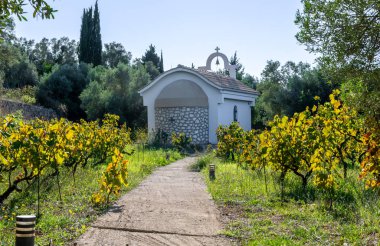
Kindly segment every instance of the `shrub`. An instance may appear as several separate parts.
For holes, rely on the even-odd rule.
[[[11,100],[15,101],[19,101],[30,104],[35,104],[36,102],[36,93],[37,87],[27,86],[20,88],[4,88],[0,87],[0,98],[8,99]]]
[[[81,108],[86,112],[88,119],[93,120],[98,118],[102,118],[104,114],[109,113],[119,115],[122,123],[126,122],[129,126],[134,128],[139,127],[144,127],[146,124],[146,110],[143,105],[142,98],[138,93],[138,90],[145,86],[149,81],[149,75],[143,66],[132,67],[126,64],[120,63],[117,67],[110,69],[100,66],[91,69],[89,75],[90,83],[83,91],[80,96],[81,104]]]
[[[25,86],[34,86],[36,85],[38,81],[38,77],[37,72],[35,66],[27,61],[22,61],[19,63],[17,63],[10,67],[10,68],[5,74],[5,78],[4,87],[9,88],[21,88]]]
[[[233,161],[238,155],[239,157],[242,147],[242,139],[244,138],[245,132],[240,126],[238,122],[232,122],[229,126],[225,127],[221,126],[218,127],[217,132],[218,145],[217,146],[217,155],[227,159],[231,158]]]
[[[79,96],[88,83],[87,75],[88,71],[88,65],[84,64],[76,65],[78,64],[67,64],[55,68],[52,73],[45,76],[42,80],[38,87],[37,96],[37,101],[43,106],[54,109],[60,114],[71,120],[77,120],[85,117],[85,112],[80,107],[81,102]]]
[[[148,141],[148,134],[146,129],[142,128],[139,128],[134,131],[133,139],[135,143],[136,142],[138,144],[146,144]]]
[[[21,101],[27,104],[34,104],[36,103],[36,99],[35,98],[28,95],[24,95],[21,97]]]
[[[192,139],[191,137],[187,137],[185,133],[179,133],[177,134],[173,132],[171,137],[172,145],[178,150],[182,152],[185,152],[189,150],[190,149],[190,145],[192,141]]]
[[[168,144],[168,137],[169,137],[168,133],[167,133],[161,129],[157,129],[157,131],[153,131],[150,136],[149,144],[154,147],[166,147]]]

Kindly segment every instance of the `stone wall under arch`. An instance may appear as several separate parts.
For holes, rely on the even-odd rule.
[[[171,135],[172,132],[179,133],[184,133],[188,136],[192,138],[192,143],[197,144],[207,144],[209,141],[209,112],[208,107],[196,106],[181,106],[177,107],[155,107],[155,115],[156,129],[160,129],[167,133]]]

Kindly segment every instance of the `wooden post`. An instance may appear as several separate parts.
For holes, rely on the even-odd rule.
[[[35,228],[36,216],[34,215],[18,215],[20,216],[16,216],[16,241],[15,245],[18,246],[34,246],[35,233],[34,226]]]

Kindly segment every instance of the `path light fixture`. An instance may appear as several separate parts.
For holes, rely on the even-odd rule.
[[[210,164],[209,167],[209,176],[210,180],[215,180],[215,164]]]
[[[18,215],[20,216],[16,216],[16,241],[15,245],[18,246],[34,246],[35,236],[35,230],[36,216],[34,215]]]

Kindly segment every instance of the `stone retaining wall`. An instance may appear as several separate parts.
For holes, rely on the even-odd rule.
[[[48,119],[57,118],[57,115],[54,110],[45,108],[43,107],[16,102],[3,99],[0,99],[0,116],[2,116],[20,111],[21,111],[24,119],[28,120],[36,118]]]
[[[155,119],[156,129],[160,129],[169,134],[170,136],[172,132],[180,133],[184,133],[188,136],[192,138],[192,143],[197,144],[206,144],[209,142],[208,129],[209,124],[208,111],[208,107],[156,107],[155,112]]]

